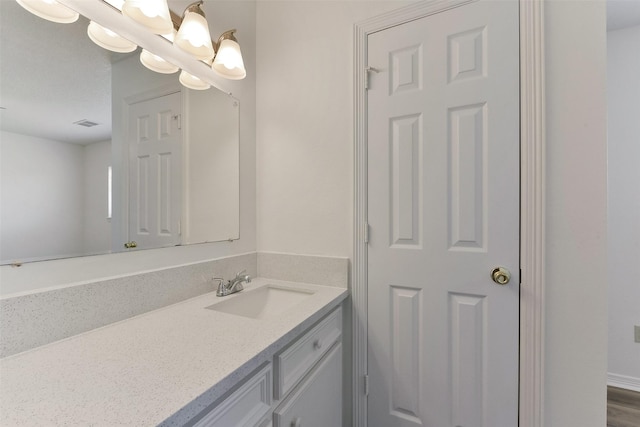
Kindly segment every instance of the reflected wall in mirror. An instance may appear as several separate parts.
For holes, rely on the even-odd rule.
[[[233,97],[218,90],[194,91],[181,87],[177,74],[167,75],[154,73],[139,63],[139,50],[129,54],[116,54],[94,45],[86,35],[88,20],[82,18],[74,24],[56,24],[33,16],[13,1],[1,0],[0,5],[0,244],[0,263],[5,264],[123,251],[127,242],[136,241],[137,233],[154,235],[173,234],[173,239],[141,239],[136,249],[234,239],[239,238],[239,103]],[[155,158],[143,152],[140,159],[135,156],[139,141],[131,137],[131,128],[141,125],[130,117],[136,106],[172,94],[178,102],[176,112],[157,111],[155,115],[161,118],[149,129],[149,135],[157,133],[161,141],[168,129],[179,139],[170,156],[160,147],[155,147]],[[160,218],[154,223],[144,223],[139,211],[132,211],[143,203],[147,219]],[[144,197],[129,190],[133,184],[146,190]],[[156,179],[158,186],[151,188],[149,178]]]

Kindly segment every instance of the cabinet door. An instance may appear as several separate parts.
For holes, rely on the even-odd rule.
[[[342,423],[342,347],[341,343],[337,343],[311,372],[308,376],[274,412],[274,427],[340,427]]]
[[[195,424],[194,427],[254,427],[258,425],[262,426],[261,422],[270,411],[272,402],[271,389],[272,385],[271,381],[272,375],[271,364],[267,363],[262,369],[252,376],[241,386]]]
[[[274,386],[275,397],[282,400],[294,387],[322,358],[335,342],[341,338],[342,330],[342,308],[338,307],[303,336],[299,338],[287,349],[275,357]]]

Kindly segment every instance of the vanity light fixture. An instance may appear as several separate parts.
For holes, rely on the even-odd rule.
[[[173,25],[168,7],[167,0],[126,0],[122,7],[122,13],[139,23],[152,32],[156,34],[164,34],[171,33],[173,29]]]
[[[246,71],[241,53],[240,47],[234,35],[236,28],[223,33],[219,38],[216,44],[216,52],[212,67],[215,72],[228,79],[239,80],[246,77]]]
[[[16,0],[18,4],[31,13],[41,18],[58,23],[72,23],[78,20],[79,14],[76,12],[61,4],[55,0]]]
[[[183,70],[182,70],[179,77],[179,80],[181,84],[188,88],[196,90],[203,90],[210,89],[211,85],[202,80],[195,76]]]
[[[94,21],[90,21],[87,31],[87,33],[90,39],[99,46],[111,51],[121,53],[128,53],[134,51],[137,47],[137,45],[131,42],[112,31],[98,24]]]
[[[206,62],[221,77],[233,80],[239,80],[247,77],[239,44],[234,35],[235,29],[224,32],[218,39],[214,47],[205,15],[202,9],[203,0],[199,0],[189,5],[185,10],[181,18],[169,10],[167,0],[102,0],[154,33],[162,36],[197,59]],[[79,14],[56,0],[16,0],[23,8],[41,18],[60,23],[72,23],[78,19]],[[111,30],[102,26],[94,21],[90,21],[87,31],[89,38],[101,47],[114,52],[123,53],[133,52],[138,46]],[[141,63],[150,70],[160,73],[169,74],[177,72],[179,67],[143,48],[140,57]],[[197,90],[204,90],[210,88],[210,84],[183,70],[178,80],[186,87]]]
[[[140,56],[140,60],[143,65],[149,69],[156,72],[164,74],[171,74],[177,72],[180,68],[165,60],[161,57],[152,53],[145,49],[142,49]]]
[[[200,8],[204,1],[200,0],[190,5],[185,9],[179,29],[175,39],[174,44],[194,56],[197,60],[210,61],[215,55],[208,25],[203,10]]]

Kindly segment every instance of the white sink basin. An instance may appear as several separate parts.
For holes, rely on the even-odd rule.
[[[212,310],[256,319],[260,319],[274,316],[284,312],[313,295],[313,291],[288,288],[271,285],[266,285],[262,287],[254,290],[240,292],[230,297],[220,297],[223,298],[228,298],[206,308]]]

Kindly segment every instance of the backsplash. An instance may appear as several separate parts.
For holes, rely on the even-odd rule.
[[[257,268],[260,277],[330,286],[348,288],[349,268],[349,259],[345,258],[264,252],[259,252],[257,259]]]
[[[72,286],[36,292],[0,299],[0,358],[15,354],[157,309],[216,290],[212,277],[230,278],[245,268],[250,276],[347,288],[349,273],[349,258],[339,258],[273,253],[249,253],[131,275]]]
[[[214,290],[213,276],[231,277],[245,268],[250,275],[255,276],[257,272],[257,253],[251,253],[133,275],[75,286],[7,298],[0,300],[0,358],[24,351],[103,326],[194,297]]]

